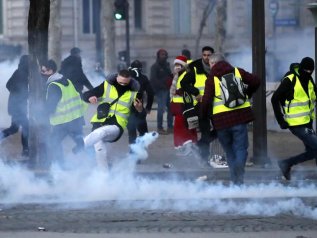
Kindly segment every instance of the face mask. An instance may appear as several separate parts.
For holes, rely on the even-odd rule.
[[[118,82],[119,85],[123,86],[127,86],[128,84]]]
[[[313,71],[309,72],[306,71],[302,69],[299,70],[300,76],[307,78],[307,77],[311,77]]]

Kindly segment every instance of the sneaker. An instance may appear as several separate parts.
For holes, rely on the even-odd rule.
[[[286,164],[286,163],[282,161],[278,161],[278,165],[281,171],[284,178],[289,181],[291,178],[291,173],[290,175],[291,169],[291,167],[287,165]]]
[[[176,155],[181,156],[189,156],[187,155],[191,154],[192,150],[192,141],[188,141],[186,142],[181,146],[176,149],[177,150]]]
[[[167,131],[162,128],[160,129],[158,129],[157,132],[161,135],[166,135],[169,133]]]
[[[211,167],[216,168],[228,168],[228,165],[224,157],[220,155],[212,155],[208,162]]]

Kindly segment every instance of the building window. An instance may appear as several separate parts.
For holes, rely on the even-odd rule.
[[[96,29],[99,25],[100,21],[101,0],[83,0],[82,3],[82,9],[83,16],[82,14],[83,24],[83,33],[86,34],[92,34],[96,33]]]
[[[191,6],[191,1],[189,0],[173,0],[173,7],[174,27],[174,31],[175,33],[186,34],[190,34],[191,32],[191,16],[190,12]]]
[[[134,0],[134,19],[135,29],[142,29],[142,0]]]
[[[4,19],[3,14],[3,2],[4,1],[0,0],[0,35],[4,34],[3,33],[3,29],[4,27],[3,24],[3,17]]]

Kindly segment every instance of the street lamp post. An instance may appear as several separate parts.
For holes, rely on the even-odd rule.
[[[313,16],[315,25],[315,84],[317,81],[317,72],[316,67],[317,51],[317,3],[311,3],[307,6],[308,8],[311,12]],[[315,127],[317,130],[317,119],[316,119],[315,123]],[[315,108],[316,118],[317,118],[317,111]]]
[[[277,59],[276,48],[277,50],[276,43],[277,43],[276,40],[276,17],[279,9],[279,5],[278,0],[271,0],[269,4],[269,8],[271,12],[272,16],[272,32],[273,45],[272,49],[273,53],[272,54],[274,62],[273,65],[273,77],[275,78],[277,69],[276,64]]]
[[[270,160],[267,155],[267,131],[266,108],[266,85],[265,62],[265,25],[264,18],[265,20],[264,7],[264,0],[253,0],[252,3],[252,56],[253,60],[252,65],[253,72],[263,81],[255,94],[253,98],[253,108],[256,119],[253,124],[253,162],[258,165],[266,166],[270,164]]]
[[[130,64],[130,34],[129,27],[130,29],[129,24],[129,4],[127,0],[125,2],[125,7],[126,23],[126,63],[128,67]]]
[[[128,0],[115,0],[114,4],[115,8],[115,10],[114,14],[115,20],[119,20],[120,21],[125,20],[126,22],[125,29],[126,27],[126,42],[125,61],[126,65],[129,66],[130,64],[130,36],[129,17],[129,5]]]

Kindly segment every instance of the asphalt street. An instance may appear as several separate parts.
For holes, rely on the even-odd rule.
[[[145,179],[156,181],[164,181],[167,188],[175,179],[184,187],[175,187],[180,191],[175,191],[163,198],[143,200],[141,196],[116,200],[111,198],[105,200],[89,202],[52,202],[48,196],[47,202],[34,202],[2,203],[0,194],[0,238],[37,237],[111,237],[115,238],[128,237],[221,237],[266,237],[309,238],[317,237],[317,217],[316,212],[317,202],[315,194],[317,173],[315,161],[310,161],[297,166],[292,171],[292,182],[286,182],[282,179],[276,163],[280,159],[286,158],[303,151],[305,147],[287,131],[279,132],[268,131],[268,154],[271,165],[266,167],[254,165],[246,168],[246,187],[240,189],[229,186],[229,172],[227,168],[221,169],[215,169],[206,164],[206,160],[199,160],[193,156],[181,157],[176,155],[173,145],[173,134],[161,135],[148,148],[148,158],[135,166],[134,176],[140,180],[133,181],[134,184]],[[13,161],[19,163],[20,159],[19,155],[20,151],[19,135],[15,135],[0,143],[0,152],[4,161]],[[110,160],[113,165],[127,156],[129,149],[126,131],[123,137],[116,143],[110,144],[109,149]],[[138,194],[138,189],[146,192],[146,184],[137,184],[132,189],[124,192]],[[156,131],[155,112],[148,117],[150,131]],[[222,151],[217,142],[212,146],[213,153],[221,155]],[[48,171],[38,169],[33,171],[39,177],[47,175]],[[197,178],[204,176],[205,180],[194,189],[190,187],[197,182]],[[250,132],[250,142],[249,159],[253,157],[252,146],[252,132]],[[65,145],[65,151],[67,156],[72,141],[66,140]],[[195,197],[200,191],[205,192],[207,197]],[[155,194],[155,187],[148,187],[149,193]],[[278,211],[271,214],[266,211],[273,207]],[[84,129],[87,134],[91,128],[88,124]],[[266,196],[266,189],[270,189],[272,184],[272,191]],[[219,195],[222,191],[229,193],[223,197]],[[261,186],[254,190],[248,188],[257,185]],[[173,193],[180,193],[179,197],[173,197]],[[282,195],[278,193],[280,188],[284,191]],[[295,193],[303,187],[302,193]],[[256,208],[254,215],[251,208]],[[207,189],[212,186],[213,192]],[[148,184],[154,186],[161,183]],[[294,188],[296,192],[289,192]],[[250,199],[251,195],[257,199]]]

